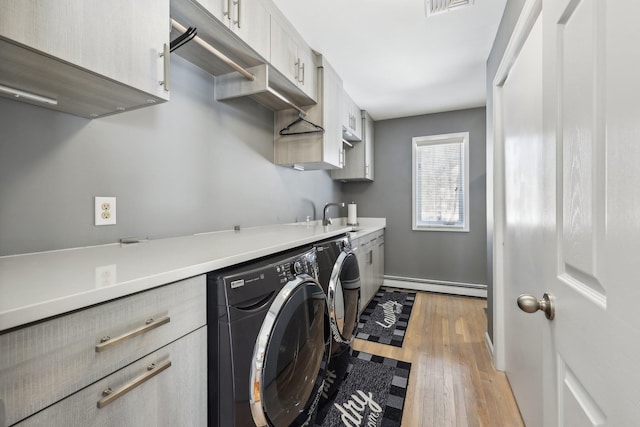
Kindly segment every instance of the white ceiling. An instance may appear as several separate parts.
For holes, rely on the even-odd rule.
[[[312,48],[325,56],[342,78],[344,88],[358,105],[369,112],[374,120],[379,120],[483,106],[486,102],[486,63],[507,0],[477,0],[469,7],[456,9],[442,14],[426,17],[424,0],[273,0]]]

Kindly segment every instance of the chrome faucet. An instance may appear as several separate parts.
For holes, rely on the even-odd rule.
[[[328,203],[324,206],[323,213],[323,220],[322,222],[324,226],[330,225],[333,223],[332,222],[331,218],[327,218],[327,211],[330,206],[344,207],[346,203],[342,202],[339,202],[341,203]]]

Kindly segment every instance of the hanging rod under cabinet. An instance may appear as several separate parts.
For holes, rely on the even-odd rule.
[[[246,69],[241,66],[207,42],[198,36],[197,35],[190,38],[195,42],[209,52],[221,60],[230,67],[239,73],[244,77],[250,81],[256,81],[256,76]],[[305,110],[304,110],[278,91],[267,85],[265,90],[283,102],[299,112],[299,117],[304,118],[307,114]],[[186,33],[189,29],[185,27],[174,19],[171,17],[171,24],[174,29],[182,33]],[[315,125],[317,127],[324,132],[324,129]]]
[[[195,36],[193,39],[196,43],[215,56],[239,73],[252,82],[255,78],[254,75],[238,64],[227,56],[198,36]],[[173,28],[180,32],[185,33],[188,29],[176,21],[175,19],[171,18],[171,24]]]

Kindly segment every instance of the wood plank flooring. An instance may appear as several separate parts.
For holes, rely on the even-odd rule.
[[[485,339],[487,321],[485,313],[486,300],[482,299],[421,292],[416,292],[417,296],[402,348],[354,339],[354,349],[410,362],[412,366],[403,416],[402,427],[461,427],[468,426],[511,427],[524,426],[505,374],[497,371],[493,367]]]

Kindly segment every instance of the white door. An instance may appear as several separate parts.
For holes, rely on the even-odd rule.
[[[640,265],[640,188],[640,28],[636,21],[640,13],[640,2],[633,0],[543,0],[542,133],[521,134],[520,142],[525,149],[510,154],[507,135],[512,121],[503,113],[505,186],[504,261],[510,266],[504,270],[506,370],[527,426],[640,426],[640,374],[636,368],[640,355],[640,312],[634,305],[640,298],[640,285],[636,275]],[[508,300],[521,290],[541,298],[544,291],[554,296],[555,318],[548,321],[543,314],[516,313],[508,307],[516,302]],[[532,162],[539,162],[532,177],[539,182],[520,185],[510,182],[508,172],[528,164],[533,171]],[[541,406],[542,414],[530,418],[528,412]],[[511,260],[522,261],[530,257],[530,264],[514,265]],[[528,352],[523,361],[508,356]],[[532,191],[514,195],[510,189]],[[528,283],[532,289],[522,289]]]
[[[556,299],[556,318],[551,324],[553,363],[547,367],[552,372],[557,392],[554,415],[559,426],[625,426],[640,425],[640,374],[636,368],[640,355],[640,312],[635,305],[640,292],[637,274],[640,267],[640,109],[638,102],[640,95],[640,28],[637,24],[640,8],[638,0],[553,0],[544,3],[545,13],[550,19],[545,24],[545,72],[549,76],[545,81],[545,143],[557,143],[556,256],[553,275],[544,282]]]
[[[545,181],[544,156],[542,110],[542,18],[538,16],[533,25],[522,35],[523,43],[501,85],[499,93],[503,125],[505,213],[504,219],[505,297],[507,303],[505,307],[505,338],[508,344],[505,354],[506,373],[518,402],[523,419],[528,426],[541,426],[543,409],[542,394],[542,378],[539,374],[543,368],[541,348],[543,324],[540,319],[524,316],[514,302],[520,294],[529,293],[542,294],[544,288],[538,279],[540,264],[539,257],[546,252],[540,230],[550,215],[546,199],[549,182]]]

